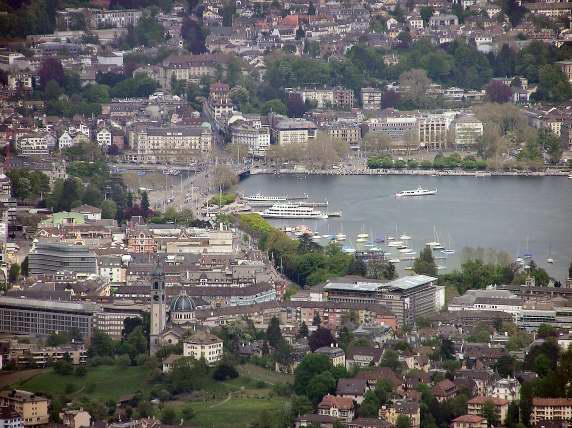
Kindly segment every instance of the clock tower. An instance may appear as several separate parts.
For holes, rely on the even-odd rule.
[[[151,277],[152,281],[151,299],[150,328],[150,354],[152,355],[156,353],[160,346],[160,336],[166,327],[166,297],[164,272],[162,267],[158,262]]]

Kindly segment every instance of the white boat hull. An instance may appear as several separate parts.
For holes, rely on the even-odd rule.
[[[297,215],[281,214],[259,213],[263,218],[269,218],[290,219],[327,219],[328,215],[324,214],[314,215]]]

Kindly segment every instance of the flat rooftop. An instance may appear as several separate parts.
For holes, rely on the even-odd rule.
[[[382,289],[391,289],[408,290],[436,281],[437,278],[425,275],[414,275],[404,277],[385,283],[373,280],[372,281],[355,279],[354,280],[350,277],[345,280],[342,278],[336,281],[329,281],[323,288],[326,290],[349,291],[366,292],[373,292]]]

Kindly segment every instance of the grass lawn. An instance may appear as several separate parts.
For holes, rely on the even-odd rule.
[[[83,392],[91,398],[103,400],[107,400],[111,399],[116,400],[120,397],[127,394],[132,394],[138,391],[147,389],[145,384],[146,372],[144,367],[97,366],[99,367],[88,368],[88,373],[85,377],[67,376],[58,375],[51,370],[33,377],[32,378],[12,385],[12,386],[34,392],[48,394],[52,395],[65,392],[67,385],[71,384],[75,386],[77,390],[81,388]],[[89,393],[90,385],[93,385],[93,391]]]
[[[294,383],[294,376],[273,371],[268,370],[262,367],[257,366],[252,364],[245,364],[237,367],[238,370],[241,376],[248,377],[255,380],[259,381],[260,380],[268,383],[272,385],[280,383]]]
[[[279,398],[236,398],[232,397],[221,401],[213,401],[191,402],[191,406],[195,413],[195,415],[191,421],[191,425],[203,428],[219,427],[223,428],[230,427],[248,427],[248,425],[259,418],[261,413],[266,411],[271,415],[275,415],[282,410],[286,403],[285,399]]]

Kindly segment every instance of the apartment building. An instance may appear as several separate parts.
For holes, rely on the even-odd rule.
[[[272,136],[276,144],[307,143],[317,136],[317,126],[312,122],[302,119],[281,119],[276,123],[272,129]]]
[[[235,110],[230,96],[230,89],[229,85],[221,82],[216,82],[211,85],[209,89],[209,96],[205,106],[207,114],[213,119],[217,121],[224,119],[228,120]]]
[[[180,80],[191,83],[199,83],[202,77],[215,77],[217,70],[217,65],[225,67],[229,60],[228,56],[221,54],[203,54],[199,55],[176,55],[170,56],[164,60],[160,67],[159,78],[163,87],[170,88],[172,79]]]
[[[494,405],[497,415],[498,419],[501,424],[505,424],[508,411],[509,401],[505,399],[494,397],[481,396],[474,397],[467,402],[467,409],[468,414],[473,415],[485,417],[483,409],[485,405],[490,402]]]
[[[203,154],[210,152],[212,148],[212,131],[209,124],[206,122],[200,126],[175,126],[163,128],[153,127],[149,127],[133,131],[131,134],[131,139],[133,151],[125,154],[127,159],[138,163],[188,163],[196,159]]]
[[[446,147],[447,143],[448,127],[449,124],[447,118],[443,115],[436,115],[430,114],[419,117],[417,122],[418,128],[419,148],[440,149]]]
[[[46,398],[27,391],[17,390],[6,390],[0,392],[0,407],[6,407],[13,410],[19,414],[25,427],[31,427],[43,425],[49,423],[49,415],[48,410],[49,400]]]
[[[568,421],[572,420],[572,398],[539,398],[537,397],[532,399],[532,409],[530,421],[533,425],[543,420],[547,420]]]
[[[199,332],[184,341],[183,346],[183,355],[187,357],[191,356],[198,360],[199,359],[204,358],[207,364],[212,365],[221,360],[223,355],[223,341],[218,337],[206,332]]]
[[[68,271],[77,274],[97,274],[97,260],[96,256],[87,246],[73,245],[58,243],[40,242],[35,245],[28,257],[30,275],[54,275],[59,272]]]
[[[96,9],[91,9],[89,15],[89,21],[91,28],[99,29],[110,28],[126,28],[130,26],[135,26],[141,18],[143,13],[142,10],[132,9],[116,9],[112,10]]]
[[[361,128],[359,124],[351,122],[339,121],[333,123],[327,124],[320,128],[320,132],[325,132],[332,138],[347,143],[350,147],[357,148],[361,140]]]
[[[51,136],[46,132],[38,131],[20,136],[17,140],[16,147],[20,155],[25,156],[45,156],[49,155],[49,139]]]
[[[387,135],[394,141],[403,141],[413,136],[417,140],[417,119],[415,116],[403,115],[396,113],[394,113],[368,119],[365,121],[364,126],[366,132],[379,132]]]
[[[112,142],[112,135],[110,131],[106,128],[103,128],[97,132],[96,135],[96,140],[98,145],[103,148],[108,148],[111,146]]]
[[[23,423],[22,418],[17,412],[9,407],[0,407],[0,427],[5,428],[22,428],[24,427]]]
[[[378,88],[366,87],[361,89],[360,93],[362,106],[364,110],[379,110],[381,107],[382,91]]]
[[[482,122],[474,116],[468,115],[463,115],[454,120],[453,124],[454,142],[457,149],[463,149],[473,147],[478,143],[479,137],[483,135],[484,130]]]
[[[31,74],[24,72],[20,72],[18,73],[12,73],[8,75],[8,88],[13,91],[19,90],[30,91],[33,89],[33,79]]]
[[[266,126],[260,126],[258,127],[249,122],[239,121],[238,123],[234,123],[231,127],[231,140],[233,144],[243,145],[251,156],[256,157],[264,157],[270,145],[270,128]]]

